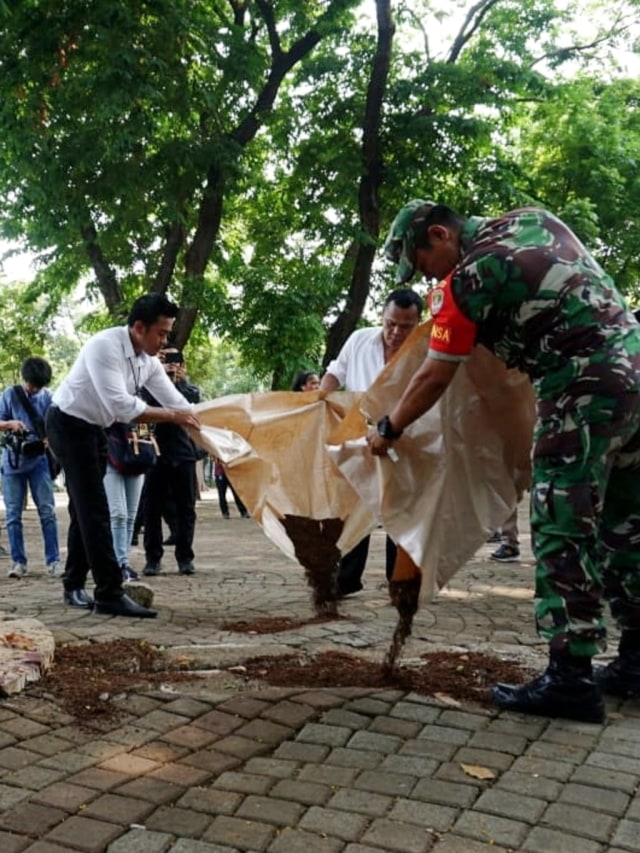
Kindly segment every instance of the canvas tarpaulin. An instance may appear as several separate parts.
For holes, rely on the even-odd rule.
[[[527,484],[534,412],[533,391],[527,378],[506,368],[485,349],[477,347],[468,363],[462,366],[440,403],[410,426],[394,445],[398,461],[373,457],[366,446],[367,418],[373,423],[390,410],[426,354],[430,330],[430,322],[417,329],[367,393],[279,392],[227,396],[195,406],[204,428],[195,439],[226,464],[227,474],[251,514],[274,543],[289,557],[300,560],[300,542],[293,541],[286,519],[310,519],[309,536],[329,537],[340,553],[346,553],[379,522],[422,571],[422,596],[432,596],[471,556],[491,532],[507,519],[516,505],[517,491]],[[325,570],[335,570],[333,556]]]

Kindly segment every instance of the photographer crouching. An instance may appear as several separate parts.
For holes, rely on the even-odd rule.
[[[22,516],[28,486],[38,512],[44,543],[44,559],[50,577],[61,577],[63,570],[60,561],[53,483],[46,452],[46,439],[44,435],[44,418],[53,397],[46,387],[51,382],[52,372],[49,363],[41,357],[29,357],[23,363],[21,369],[23,384],[5,388],[0,398],[0,429],[3,433],[2,474],[3,494],[6,512],[6,526],[12,564],[8,572],[9,578],[23,578],[27,573],[27,559],[24,542]]]

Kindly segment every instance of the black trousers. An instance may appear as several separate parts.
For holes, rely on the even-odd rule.
[[[186,461],[173,464],[168,460],[161,456],[147,474],[145,497],[144,524],[144,546],[147,563],[159,563],[163,554],[162,516],[166,498],[170,493],[174,502],[175,510],[173,535],[175,539],[175,555],[178,565],[193,561],[194,553],[192,547],[195,530],[197,486],[195,461]]]
[[[231,490],[235,504],[241,516],[247,515],[247,509],[234,489],[225,474],[215,476],[215,481],[218,494],[220,510],[224,517],[229,517],[229,509],[226,494],[228,489]]]
[[[55,406],[50,406],[46,419],[46,432],[51,449],[63,467],[66,487],[69,499],[68,553],[63,581],[65,589],[70,590],[84,588],[89,570],[93,575],[96,599],[102,601],[117,599],[123,594],[121,573],[114,551],[110,523],[109,509],[103,481],[106,468],[107,450],[104,430],[100,427],[66,414]]]
[[[342,557],[338,572],[338,587],[340,591],[350,592],[361,588],[361,579],[365,569],[369,548],[370,536],[366,536],[349,552]],[[385,570],[387,580],[391,580],[396,557],[397,548],[394,542],[387,535],[385,545],[386,549]]]

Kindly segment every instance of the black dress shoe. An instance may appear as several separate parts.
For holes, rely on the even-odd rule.
[[[530,682],[523,685],[498,684],[491,691],[492,700],[502,709],[556,718],[556,717],[596,723],[602,723],[605,718],[605,708],[601,691],[590,674],[571,673],[563,672],[552,662],[543,674]]]
[[[89,608],[93,607],[94,602],[88,595],[84,589],[75,589],[73,590],[64,590],[63,595],[63,602],[70,606],[81,608]]]
[[[192,562],[188,561],[189,562],[180,563],[178,567],[179,574],[188,575],[193,575],[195,572],[195,568]]]
[[[110,600],[95,600],[93,612],[97,614],[120,616],[139,618],[154,618],[158,615],[156,610],[143,607],[135,602],[126,595]]]
[[[171,534],[163,541],[163,545],[167,545],[172,546],[170,545],[175,545],[176,543],[175,537]]]

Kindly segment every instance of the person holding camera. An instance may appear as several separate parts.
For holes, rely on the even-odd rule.
[[[38,512],[44,543],[45,564],[50,577],[58,578],[64,573],[60,561],[53,483],[46,452],[46,439],[42,439],[44,418],[51,403],[52,395],[46,387],[51,382],[52,372],[49,362],[39,357],[28,357],[21,366],[22,384],[6,388],[0,398],[0,428],[3,432],[2,474],[3,494],[5,504],[7,535],[12,564],[8,572],[9,578],[23,578],[27,573],[27,558],[25,549],[22,518],[28,486]]]
[[[168,501],[172,502],[173,520],[172,536],[178,570],[181,575],[191,575],[196,571],[193,564],[194,554],[192,546],[195,532],[197,487],[196,462],[199,457],[199,451],[184,429],[171,423],[159,423],[155,430],[155,437],[160,451],[156,463],[146,475],[144,506],[144,544],[146,563],[143,572],[145,576],[155,576],[161,572],[163,551],[162,518]],[[200,403],[200,389],[188,381],[182,353],[176,347],[166,346],[159,352],[159,357],[169,378],[188,403]],[[158,404],[151,394],[145,392],[144,397],[153,406]]]

